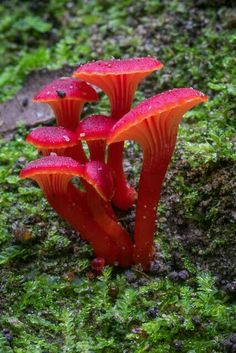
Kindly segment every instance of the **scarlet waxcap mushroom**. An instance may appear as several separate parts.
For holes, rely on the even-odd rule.
[[[136,88],[142,79],[154,71],[162,68],[163,65],[156,59],[149,57],[139,57],[141,58],[121,59],[116,59],[101,61],[95,61],[82,65],[74,72],[73,76],[78,77],[101,88],[107,95],[109,99],[111,107],[111,117],[117,120],[119,119],[130,110]],[[136,197],[136,192],[128,183],[124,174],[123,167],[123,143],[110,146],[108,150],[108,163],[115,172],[119,182],[117,185],[115,194],[112,202],[119,208],[125,210],[129,208],[134,204]]]
[[[149,57],[138,57],[140,58],[118,59],[104,60],[95,61],[82,65],[74,72],[73,76],[78,77],[86,81],[99,87],[107,94],[111,104],[112,118],[119,119],[130,110],[134,94],[138,84],[145,76],[156,70],[161,69],[163,65],[156,59]]]
[[[77,160],[81,163],[87,162],[87,158],[77,139],[77,135],[72,131],[60,126],[58,127],[43,127],[32,130],[28,136],[27,135],[26,141],[34,146],[45,156],[52,154],[50,153],[55,153],[58,155],[71,157]]]
[[[57,121],[57,125],[73,130],[75,130],[78,124],[80,117],[81,112],[85,103],[91,101],[98,101],[98,96],[95,90],[89,85],[85,82],[74,78],[68,77],[63,77],[50,83],[45,86],[34,96],[33,101],[39,103],[48,103],[54,111]]]
[[[91,160],[105,161],[105,156],[106,140],[108,137],[111,129],[115,123],[115,120],[107,116],[103,115],[91,115],[82,120],[78,126],[76,132],[79,140],[83,140],[87,142],[89,148]]]
[[[143,163],[139,186],[138,200],[136,209],[135,232],[134,236],[135,240],[134,257],[134,262],[142,264],[144,268],[148,268],[153,255],[153,242],[155,229],[156,209],[157,204],[160,198],[161,186],[173,152],[175,147],[178,126],[184,114],[190,109],[196,105],[207,100],[207,96],[196,90],[189,88],[178,88],[157,95],[139,104],[114,125],[107,143],[109,144],[118,142],[129,139],[134,140],[142,146],[143,152]]]

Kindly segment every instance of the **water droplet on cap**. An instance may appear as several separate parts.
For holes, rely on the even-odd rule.
[[[70,141],[70,138],[67,136],[63,136],[64,140],[68,142]]]

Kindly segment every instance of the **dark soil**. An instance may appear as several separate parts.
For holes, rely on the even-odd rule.
[[[159,260],[159,273],[161,272],[160,267],[171,276],[176,273],[177,278],[182,270],[184,271],[184,259],[189,259],[195,268],[201,271],[206,271],[210,270],[216,278],[219,285],[224,287],[229,292],[236,292],[236,286],[236,241],[236,165],[232,161],[220,160],[215,164],[211,163],[203,166],[199,169],[192,168],[187,161],[182,159],[181,155],[181,151],[177,150],[178,158],[171,166],[167,174],[166,179],[161,198],[161,203],[165,208],[165,214],[159,215],[158,232],[162,242],[163,238],[172,253],[172,259],[163,264],[163,259]],[[132,185],[137,185],[138,181],[137,176],[139,174],[141,166],[141,158],[139,149],[131,144],[126,151],[128,157],[124,164],[127,173]],[[189,212],[189,205],[185,203],[182,196],[183,191],[176,180],[178,176],[183,178],[185,188],[191,188],[197,191],[197,196],[192,205],[193,210]],[[135,210],[131,210],[130,214],[122,219],[123,223],[131,233],[134,225]],[[159,252],[156,257],[160,256]]]
[[[170,242],[174,243],[173,248],[182,246],[184,253],[188,254],[193,264],[199,269],[203,271],[210,270],[218,279],[221,284],[235,280],[236,276],[236,200],[236,165],[233,165],[226,161],[219,161],[216,165],[212,164],[204,166],[199,170],[191,169],[187,162],[180,159],[173,165],[168,174],[167,178],[166,186],[163,192],[163,203],[167,206],[168,220],[164,227],[165,232]],[[198,190],[198,196],[192,213],[189,217],[187,207],[181,199],[181,191],[172,190],[172,186],[177,175],[183,175],[185,186],[191,186]]]

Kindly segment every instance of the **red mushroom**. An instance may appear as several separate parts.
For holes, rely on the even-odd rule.
[[[32,130],[28,136],[27,135],[26,141],[34,146],[45,156],[52,154],[50,153],[55,153],[58,155],[71,157],[79,162],[84,163],[88,161],[86,156],[84,152],[78,146],[77,136],[74,132],[63,127],[43,127]]]
[[[119,119],[130,110],[134,95],[139,82],[145,77],[155,70],[161,69],[163,65],[156,59],[149,57],[139,57],[141,58],[103,60],[95,61],[82,65],[74,72],[73,76],[78,77],[101,88],[107,95],[110,101],[111,107],[111,114],[113,118],[117,120]]]
[[[90,159],[93,160],[101,161],[105,162],[105,157],[106,139],[107,139],[111,129],[115,123],[115,120],[109,117],[102,115],[91,115],[82,120],[78,126],[76,132],[79,140],[86,141],[88,145],[90,153]]]
[[[200,92],[190,88],[180,88],[164,92],[142,102],[133,109],[120,120],[116,124],[111,131],[110,137],[107,144],[115,143],[129,139],[134,140],[140,144],[143,150],[143,163],[139,186],[138,198],[136,212],[135,231],[134,235],[135,239],[134,258],[135,263],[141,263],[146,270],[149,266],[153,255],[153,246],[157,204],[160,198],[161,187],[172,155],[175,147],[178,126],[184,113],[196,105],[207,100],[207,96]]]
[[[161,69],[163,65],[157,60],[149,57],[137,58],[118,60],[120,59],[115,59],[103,61],[97,61],[88,63],[81,66],[76,70],[73,76],[78,77],[101,88],[108,96],[111,106],[111,117],[117,120],[119,119],[130,110],[136,88],[141,80],[152,72],[158,69]],[[123,160],[123,143],[118,143],[109,147],[108,158],[108,163],[115,171],[119,182],[117,186],[113,201],[115,205],[124,210],[132,206],[135,201],[136,193],[134,189],[130,187],[125,177],[122,164]]]
[[[91,101],[98,101],[98,96],[95,90],[89,85],[85,82],[74,78],[68,77],[63,77],[48,84],[41,89],[34,97],[33,101],[39,103],[46,103],[50,105],[54,112],[57,120],[57,125],[62,126],[71,130],[75,130],[79,122],[81,112],[85,103]]]
[[[91,173],[87,173],[85,167],[69,157],[55,156],[47,156],[34,161],[28,164],[20,173],[20,178],[30,178],[34,180],[38,183],[47,199],[51,205],[61,217],[70,223],[81,234],[82,238],[88,241],[94,249],[96,256],[104,258],[107,264],[114,264],[118,258],[118,249],[116,245],[109,236],[98,224],[95,220],[87,204],[86,194],[75,188],[70,179],[75,176],[82,178],[88,183],[94,186],[96,189],[105,199],[112,194],[112,185],[105,180],[101,180],[98,175],[93,175],[98,179],[95,179]]]

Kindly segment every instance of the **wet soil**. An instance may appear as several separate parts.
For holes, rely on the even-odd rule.
[[[236,164],[232,164],[232,161],[220,160],[215,164],[211,163],[197,170],[190,167],[187,161],[184,161],[179,158],[169,171],[165,187],[163,191],[163,201],[167,210],[167,220],[163,229],[174,251],[182,246],[182,251],[189,256],[190,260],[199,270],[203,271],[210,270],[217,278],[221,285],[225,285],[236,280],[236,182]],[[175,180],[178,175],[182,176],[186,187],[192,188],[197,191],[197,196],[191,214],[189,214],[188,205],[185,204],[181,190],[176,191],[175,185]]]

